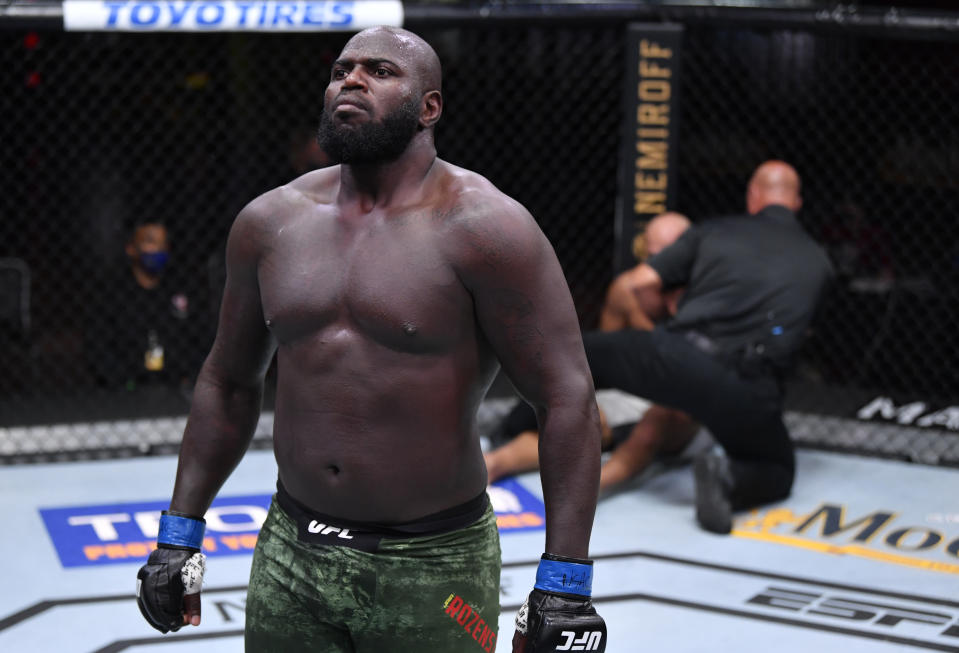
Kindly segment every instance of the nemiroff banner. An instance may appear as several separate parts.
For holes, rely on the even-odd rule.
[[[63,0],[64,29],[68,31],[279,31],[357,31],[377,25],[403,26],[403,8],[401,0],[367,0],[345,1],[304,0]]]
[[[626,44],[627,59],[623,140],[620,159],[619,201],[617,206],[615,267],[617,272],[633,266],[646,255],[642,235],[646,224],[651,218],[675,207],[677,168],[676,156],[679,112],[680,60],[683,30],[682,25],[633,23],[627,27]]]

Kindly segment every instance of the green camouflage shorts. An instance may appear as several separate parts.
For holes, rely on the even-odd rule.
[[[246,653],[310,651],[317,653],[389,653],[394,652],[491,653],[495,650],[498,624],[501,557],[495,514],[489,505],[481,518],[463,529],[409,538],[384,538],[373,553],[336,545],[299,542],[296,521],[278,506],[275,496],[260,533],[252,564],[246,610]]]

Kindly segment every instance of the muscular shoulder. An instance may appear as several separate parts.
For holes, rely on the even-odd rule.
[[[301,208],[307,207],[312,208],[332,205],[340,180],[339,165],[327,168],[311,171],[282,186],[276,188],[261,195],[255,199],[244,209],[244,213],[249,213],[252,219],[269,219],[275,221],[280,221],[296,216]]]
[[[288,184],[275,188],[260,195],[248,203],[237,216],[232,226],[230,236],[231,246],[249,250],[251,254],[268,246],[273,234],[308,211],[324,205],[331,206],[339,178],[339,167],[312,171],[299,177]]]
[[[335,194],[340,182],[340,166],[336,165],[311,171],[304,174],[276,190],[315,204],[332,204]]]
[[[521,203],[502,192],[480,174],[444,162],[446,166],[442,207],[437,207],[436,215],[442,220],[449,237],[445,242],[459,263],[466,265],[476,264],[491,265],[506,262],[515,256],[528,256],[541,248],[546,240],[530,212]]]

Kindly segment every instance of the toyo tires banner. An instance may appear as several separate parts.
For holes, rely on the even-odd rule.
[[[68,31],[123,31],[127,32],[212,31],[355,31],[378,25],[402,26],[403,6],[399,0],[366,0],[344,1],[308,0],[63,0],[64,29]]]

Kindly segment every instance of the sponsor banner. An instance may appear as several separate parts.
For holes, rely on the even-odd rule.
[[[403,22],[403,6],[400,0],[367,0],[345,1],[304,0],[63,0],[64,29],[68,31],[130,31],[134,32],[177,31],[357,31],[377,25],[401,26]]]
[[[787,507],[776,507],[753,511],[736,521],[732,534],[736,537],[772,543],[829,555],[842,555],[945,574],[959,575],[959,512],[933,512],[920,519],[911,518],[894,509],[879,507],[871,509],[853,509],[841,503],[824,502],[810,512],[798,513]]]
[[[543,501],[534,495],[515,479],[509,478],[495,482],[487,488],[492,506],[497,516],[497,524],[501,534],[513,532],[545,530],[545,507]]]
[[[169,507],[169,500],[149,502],[39,509],[40,513],[63,566],[70,567],[144,561],[155,546],[161,511]],[[216,499],[205,516],[207,524],[202,549],[209,556],[232,555],[252,552],[256,543],[257,534],[265,519],[271,500],[271,494],[249,496],[227,497]]]
[[[629,25],[626,36],[625,115],[620,162],[619,200],[617,204],[615,236],[616,240],[615,264],[617,272],[629,268],[645,257],[645,244],[642,237],[646,223],[652,218],[675,207],[677,188],[677,142],[679,111],[680,63],[683,29],[682,25],[633,23]]]
[[[959,433],[959,395],[952,397],[931,397],[908,393],[890,392],[849,385],[837,385],[808,381],[791,380],[787,386],[786,409],[798,412],[849,418],[859,421],[915,429]]]
[[[50,508],[43,508],[39,511],[63,566],[72,567],[134,562],[141,564],[155,547],[161,512],[170,505],[165,501]],[[205,516],[207,522],[202,549],[209,556],[248,554],[255,548],[258,533],[267,515],[272,494],[217,498]],[[501,533],[545,529],[545,508],[542,501],[512,478],[491,486],[488,490]]]
[[[893,423],[905,426],[913,426],[928,429],[944,429],[955,432],[959,430],[959,405],[944,406],[922,400],[906,401],[896,401],[893,397],[879,395],[873,398],[856,411],[856,417],[861,420],[868,421],[879,421]]]

